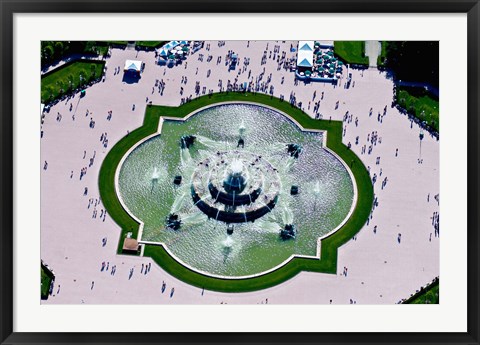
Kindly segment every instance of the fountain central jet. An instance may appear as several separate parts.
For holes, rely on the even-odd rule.
[[[224,190],[228,193],[235,194],[239,194],[245,189],[246,183],[246,179],[243,175],[244,165],[242,161],[238,159],[234,159],[231,164],[227,172],[228,174],[223,183]]]
[[[258,155],[244,151],[233,150],[224,152],[218,152],[198,164],[197,168],[192,178],[191,193],[194,204],[210,218],[230,224],[252,222],[270,212],[276,205],[281,188],[278,172],[270,163]],[[206,193],[210,193],[209,198],[205,198]],[[265,178],[269,183],[262,183]],[[210,169],[207,175],[205,169]]]

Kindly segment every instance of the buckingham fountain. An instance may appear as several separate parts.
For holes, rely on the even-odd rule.
[[[323,133],[302,131],[290,119],[275,111],[261,106],[241,104],[227,104],[202,110],[185,121],[165,120],[161,134],[139,145],[129,154],[120,170],[119,193],[129,211],[145,223],[142,240],[163,243],[178,261],[195,270],[218,276],[233,277],[257,274],[279,265],[293,255],[316,256],[318,238],[326,235],[345,219],[352,206],[353,198],[353,184],[345,165],[334,155],[323,147]]]

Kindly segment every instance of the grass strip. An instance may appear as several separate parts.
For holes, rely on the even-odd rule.
[[[53,275],[50,270],[48,270],[42,263],[41,265],[41,299],[47,299],[49,295],[50,287],[53,279]]]
[[[66,93],[88,83],[88,82],[102,77],[105,61],[87,60],[81,60],[70,63],[67,63],[42,76],[41,81],[41,99],[43,103],[47,103],[48,101],[52,101]]]
[[[402,303],[405,304],[439,304],[439,279],[435,279],[437,280],[426,288],[422,289],[407,300]]]
[[[417,91],[413,88],[401,87],[397,87],[396,96],[397,103],[403,108],[423,122],[424,122],[434,129],[438,134],[439,130],[439,101],[436,100],[428,96],[425,90]]]
[[[369,65],[368,57],[365,56],[365,41],[334,41],[334,54],[346,63],[353,64]]]

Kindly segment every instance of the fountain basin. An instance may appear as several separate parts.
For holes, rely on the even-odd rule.
[[[318,253],[318,239],[334,231],[350,214],[354,204],[354,185],[345,164],[323,146],[324,139],[321,133],[304,132],[284,115],[261,106],[235,104],[226,106],[217,106],[195,113],[186,122],[163,121],[162,134],[151,138],[139,145],[128,154],[119,172],[119,195],[128,210],[144,224],[141,240],[165,245],[177,261],[196,271],[209,275],[234,278],[260,274],[285,264],[293,256],[315,257]],[[198,211],[200,203],[212,207],[211,193],[207,183],[203,194],[192,191],[195,173],[195,163],[201,162],[222,148],[228,148],[225,152],[234,152],[237,148],[238,134],[236,128],[227,128],[224,123],[233,123],[241,118],[246,128],[243,132],[249,144],[243,150],[258,150],[264,158],[270,155],[271,173],[279,174],[278,193],[270,194],[271,198],[255,211],[273,209],[260,216],[257,222],[248,224],[249,218],[245,219],[246,210],[238,209],[233,213],[238,224],[232,237],[235,241],[226,259],[221,248],[225,239],[226,223],[233,222],[230,218],[214,219],[213,211],[207,211],[205,218],[200,224],[182,225],[180,239],[161,223],[170,212],[180,192],[192,197],[179,207],[179,218],[191,217],[193,208]],[[159,161],[167,165],[167,172],[184,176],[186,190],[172,188],[171,183],[159,183],[158,188],[148,195],[145,186],[150,184],[141,168]],[[292,213],[302,231],[294,241],[284,242],[279,239],[279,231],[287,224],[282,221],[282,212],[285,207],[293,207]],[[192,162],[183,167],[178,150],[178,138],[189,133],[198,138],[193,146],[186,148],[191,156]],[[292,142],[301,144],[302,151],[297,158],[289,157],[285,145]],[[295,203],[282,186],[289,189],[294,180],[306,192],[295,196]],[[277,233],[272,233],[264,230],[264,216],[270,212],[268,222],[278,222]],[[316,201],[313,191],[318,180],[323,191],[323,197]],[[262,182],[262,179],[253,179],[253,184]],[[203,197],[210,195],[210,199],[201,202]],[[294,163],[286,164],[289,158],[294,159]],[[276,198],[275,205],[275,210],[270,203]],[[313,212],[314,202],[317,210]],[[207,169],[202,173],[207,176]],[[259,188],[251,188],[252,192]]]

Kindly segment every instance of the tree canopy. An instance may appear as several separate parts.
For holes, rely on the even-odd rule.
[[[96,41],[41,41],[41,62],[42,68],[46,65],[53,63],[55,61],[62,59],[65,55],[70,54],[96,54]]]
[[[397,80],[428,83],[437,88],[439,84],[439,41],[389,41],[387,45],[386,56],[386,67],[393,71]]]

